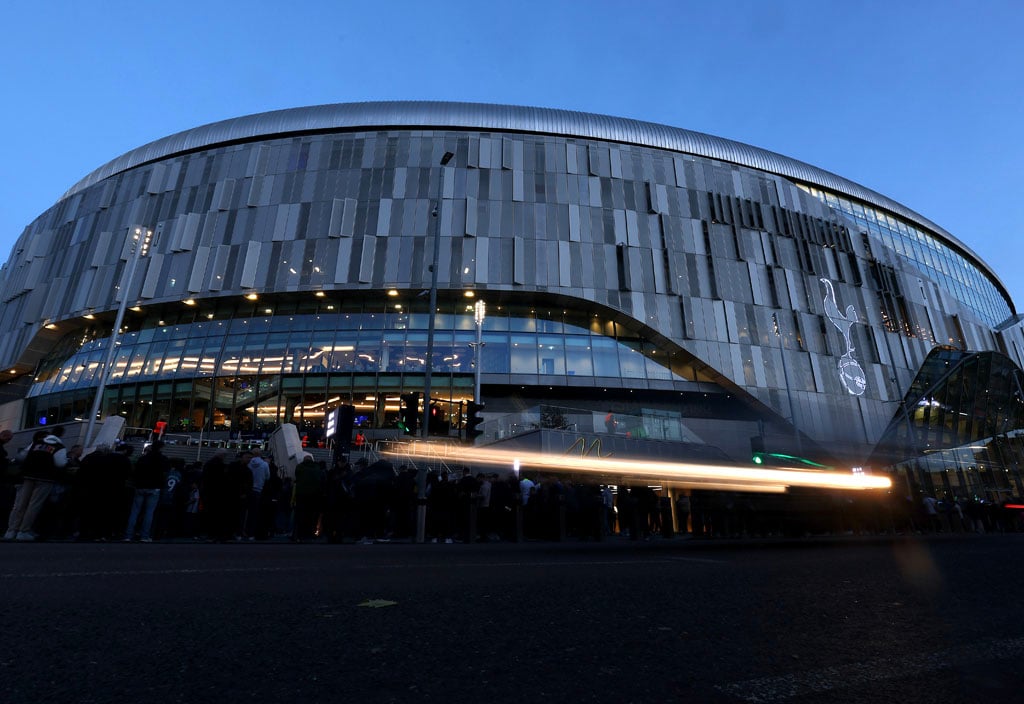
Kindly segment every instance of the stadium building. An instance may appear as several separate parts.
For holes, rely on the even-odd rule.
[[[20,428],[85,420],[102,383],[99,416],[122,415],[131,429],[166,422],[170,436],[258,437],[284,422],[295,423],[313,443],[323,436],[326,412],[343,404],[355,407],[355,423],[372,438],[399,435],[405,398],[425,392],[428,365],[435,432],[459,435],[478,372],[486,420],[482,442],[498,441],[538,429],[555,431],[589,449],[658,447],[661,454],[745,461],[786,455],[833,467],[901,468],[908,479],[934,491],[1021,495],[1024,333],[1013,303],[994,270],[951,233],[901,204],[837,175],[775,153],[709,135],[639,121],[553,109],[440,102],[385,102],[306,107],[236,118],[175,134],[121,155],[85,177],[23,231],[0,274],[0,362],[4,419]],[[122,303],[126,309],[113,346],[112,333]],[[477,301],[487,304],[481,321],[474,316]],[[434,330],[427,311],[436,296]]]

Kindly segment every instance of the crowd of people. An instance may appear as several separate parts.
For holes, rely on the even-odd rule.
[[[433,542],[599,539],[617,535],[640,541],[659,537],[733,538],[815,534],[859,534],[1021,531],[1021,512],[984,501],[924,496],[921,501],[891,493],[883,500],[844,494],[807,496],[807,505],[794,512],[801,497],[783,499],[720,491],[669,492],[646,486],[615,486],[573,481],[557,474],[542,477],[476,472],[468,469],[435,471],[382,461],[340,459],[329,467],[305,453],[292,476],[283,476],[276,465],[259,450],[219,451],[203,464],[165,456],[163,442],[154,440],[136,459],[131,444],[100,447],[84,456],[80,446],[64,447],[61,428],[38,432],[29,444],[10,455],[7,448],[12,433],[0,432],[0,475],[6,478],[4,503],[10,508],[4,540],[71,539],[85,541],[143,541],[182,539],[216,542],[288,539],[298,542],[379,542],[418,538]]]

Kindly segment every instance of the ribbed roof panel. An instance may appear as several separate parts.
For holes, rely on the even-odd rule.
[[[835,174],[780,154],[707,134],[643,121],[558,109],[489,104],[425,101],[388,101],[322,105],[273,111],[229,119],[177,133],[134,149],[91,172],[63,195],[63,199],[111,176],[149,162],[225,143],[271,138],[281,135],[310,132],[412,128],[463,129],[539,133],[640,145],[729,162],[761,170],[815,186],[879,207],[938,235],[977,264],[992,278],[1006,299],[1010,300],[1001,281],[981,258],[950,233],[928,219],[892,199]]]

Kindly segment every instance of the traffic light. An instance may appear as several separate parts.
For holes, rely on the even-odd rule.
[[[418,429],[419,415],[419,406],[420,392],[413,392],[401,395],[401,406],[399,412],[399,416],[398,427],[406,434],[411,435],[415,435]]]
[[[467,417],[465,429],[467,442],[473,443],[475,438],[481,435],[483,431],[479,427],[483,421],[481,414],[485,404],[468,401],[466,409],[466,413]]]
[[[440,406],[435,403],[430,403],[430,410],[427,414],[427,435],[444,435],[448,432],[444,427],[444,414]]]
[[[751,458],[754,463],[760,465],[765,463],[766,456],[764,438],[760,435],[750,437],[751,454]]]

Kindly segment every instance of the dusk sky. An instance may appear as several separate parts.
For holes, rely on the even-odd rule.
[[[338,102],[419,99],[490,102],[569,109],[645,120],[708,133],[768,149],[831,171],[890,197],[944,227],[986,260],[1007,286],[1019,312],[1024,310],[1021,231],[1024,104],[1024,1],[811,2],[800,0],[578,2],[550,0],[318,2],[42,1],[4,4],[0,62],[6,108],[0,115],[5,140],[0,181],[0,259],[5,260],[20,232],[85,174],[129,150],[167,135],[215,121],[268,110]]]

